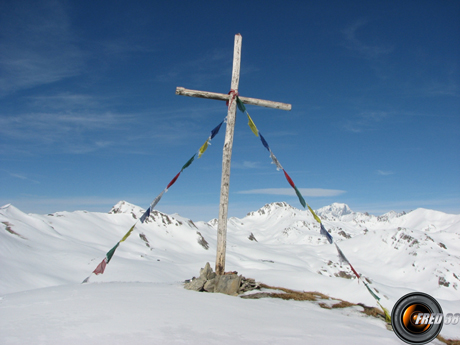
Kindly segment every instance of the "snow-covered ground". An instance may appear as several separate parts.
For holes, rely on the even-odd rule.
[[[80,284],[96,267],[107,253],[125,234],[144,212],[140,207],[121,201],[108,213],[78,212],[59,212],[47,215],[26,214],[9,204],[0,209],[0,344],[114,344],[130,342],[134,344],[173,344],[188,343],[233,344],[238,343],[267,344],[370,344],[402,344],[380,319],[363,315],[359,306],[341,309],[324,309],[314,302],[271,299],[250,300],[219,294],[199,293],[183,289],[182,281],[197,275],[206,262],[214,264],[216,248],[216,221],[192,221],[176,214],[168,215],[155,211],[144,224],[138,222],[131,236],[121,244],[102,275],[91,275],[88,283]],[[406,293],[417,291],[425,292],[436,298],[446,313],[460,313],[460,216],[420,208],[406,214],[389,213],[379,217],[354,212],[345,204],[332,204],[316,211],[345,255],[381,299],[380,303],[390,311],[396,301]],[[226,268],[266,284],[304,291],[316,291],[355,303],[378,306],[362,283],[358,283],[348,266],[340,263],[335,246],[328,243],[319,233],[319,227],[309,212],[297,209],[285,203],[272,203],[241,218],[229,218]],[[444,326],[440,334],[447,338],[460,338],[460,324]]]

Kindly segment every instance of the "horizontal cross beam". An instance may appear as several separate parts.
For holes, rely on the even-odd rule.
[[[202,91],[186,89],[182,87],[176,87],[176,95],[181,95],[185,96],[203,98],[210,99],[227,101],[231,99],[233,95]],[[258,99],[239,96],[239,99],[245,104],[260,106],[290,111],[292,107],[291,104]]]

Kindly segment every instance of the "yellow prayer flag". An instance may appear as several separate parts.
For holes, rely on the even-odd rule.
[[[257,137],[258,135],[258,130],[256,126],[253,121],[249,115],[250,114],[246,112],[249,122],[248,120],[248,124],[252,131]]]
[[[209,139],[208,138],[204,144],[203,144],[199,150],[199,153],[198,158],[201,158],[202,155],[206,150],[208,146]]]
[[[383,311],[385,315],[385,319],[387,323],[391,323],[391,316],[388,310],[385,308],[377,301],[378,305],[380,306]]]
[[[314,217],[317,222],[321,224],[321,220],[315,213],[307,203],[307,206],[310,211]]]
[[[119,243],[123,242],[129,237],[131,233],[134,229],[136,225],[135,223],[131,228],[120,241]]]

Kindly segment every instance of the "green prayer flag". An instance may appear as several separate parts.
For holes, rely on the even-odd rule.
[[[245,111],[246,113],[246,109],[244,103],[238,98],[240,97],[235,98],[237,99],[237,105],[240,111],[244,113]]]
[[[110,261],[116,250],[120,243],[119,241],[108,253],[107,251],[106,258],[106,263],[108,264]]]
[[[373,297],[378,301],[381,299],[371,290],[367,284],[363,281],[364,284]]]
[[[298,197],[300,202],[304,208],[306,207],[306,203],[303,197],[300,192],[297,188],[298,187],[294,187],[296,193]]]
[[[181,171],[182,171],[191,165],[192,161],[193,162],[196,155],[196,154],[192,156],[182,168]]]

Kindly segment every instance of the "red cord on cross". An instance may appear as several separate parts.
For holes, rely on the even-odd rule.
[[[228,95],[232,95],[231,99],[228,102],[227,100],[226,104],[229,108],[230,106],[235,98],[235,97],[239,96],[239,94],[237,90],[231,89],[228,94]]]

